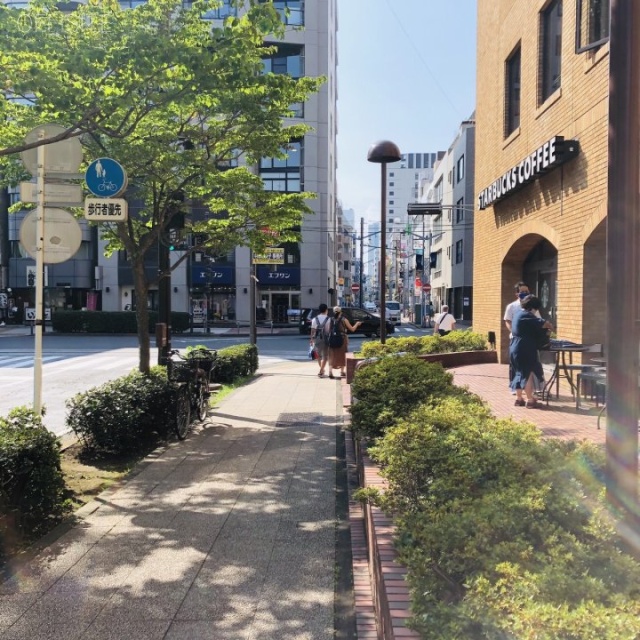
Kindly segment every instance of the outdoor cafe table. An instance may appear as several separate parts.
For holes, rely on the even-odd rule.
[[[573,363],[573,354],[586,352],[588,348],[587,346],[566,340],[551,340],[551,344],[550,348],[545,350],[554,354],[554,364],[552,374],[547,382],[546,382],[542,392],[542,399],[548,403],[551,395],[552,389],[555,383],[556,400],[559,398],[559,383],[560,377],[564,377],[568,381],[571,391],[574,396],[578,391],[573,380],[572,371],[570,367]]]

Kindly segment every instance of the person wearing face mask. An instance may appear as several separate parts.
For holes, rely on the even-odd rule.
[[[521,301],[529,295],[531,294],[528,286],[525,282],[521,281],[515,285],[515,300],[507,305],[505,311],[503,319],[507,328],[510,333],[510,341],[512,338],[512,324],[515,313],[521,310]]]
[[[552,324],[540,317],[539,310],[541,306],[540,300],[532,295],[528,295],[521,302],[521,308],[514,316],[512,326],[513,337],[510,344],[510,361],[514,374],[511,383],[511,387],[516,393],[515,405],[530,408],[535,408],[541,406],[535,397],[535,390],[536,386],[542,387],[543,379],[543,370],[538,355],[538,346],[546,332],[553,329]],[[523,396],[523,392],[526,396],[526,402]]]

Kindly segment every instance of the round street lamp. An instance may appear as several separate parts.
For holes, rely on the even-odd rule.
[[[374,163],[379,163],[381,166],[381,215],[380,219],[381,227],[381,249],[380,272],[379,286],[380,308],[380,335],[381,343],[384,344],[386,340],[386,310],[385,306],[386,276],[386,167],[387,163],[398,162],[401,158],[401,154],[397,145],[391,141],[383,140],[375,143],[370,147],[367,156],[368,161]]]

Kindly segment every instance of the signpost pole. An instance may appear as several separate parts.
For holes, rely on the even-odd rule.
[[[44,249],[45,227],[45,163],[46,145],[42,144],[37,147],[37,177],[38,209],[36,246],[35,311],[34,374],[34,412],[38,415],[42,415],[41,399],[42,395],[42,358],[44,311]],[[37,133],[40,140],[45,138],[45,132],[43,128]]]
[[[249,302],[250,306],[250,345],[257,345],[256,306],[256,267],[254,261],[254,253],[252,249],[250,249],[250,277],[249,290],[250,298]]]

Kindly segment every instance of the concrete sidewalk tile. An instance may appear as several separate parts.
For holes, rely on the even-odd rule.
[[[218,640],[321,639],[333,637],[335,526],[336,425],[342,420],[338,391],[315,376],[305,376],[306,363],[284,361],[222,401],[202,428],[196,428],[186,441],[154,453],[136,476],[103,494],[80,510],[81,522],[35,558],[31,564],[0,588],[0,626],[4,638],[26,639],[84,638],[98,640],[133,637],[143,640],[214,639]]]

